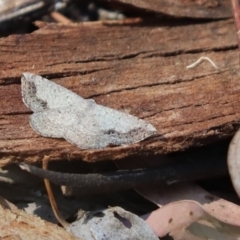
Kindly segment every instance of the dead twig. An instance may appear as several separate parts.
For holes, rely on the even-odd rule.
[[[47,192],[52,209],[55,216],[59,223],[65,228],[67,228],[69,225],[69,223],[65,221],[65,220],[62,216],[58,209],[57,204],[55,200],[55,198],[53,194],[51,186],[48,179],[44,178],[44,181]],[[49,156],[44,156],[43,160],[42,165],[44,171],[47,171],[48,167]]]
[[[63,24],[67,24],[72,23],[72,21],[60,13],[55,11],[50,14],[53,19],[58,22]]]
[[[225,161],[221,161],[217,158],[210,161],[203,159],[196,161],[178,161],[174,164],[162,166],[152,169],[138,169],[105,173],[85,174],[73,174],[57,172],[46,170],[30,165],[24,163],[18,164],[21,168],[39,177],[48,179],[52,182],[58,185],[63,185],[73,187],[75,191],[80,195],[95,194],[99,193],[110,192],[134,188],[154,182],[157,182],[161,184],[170,184],[178,182],[198,180],[222,176],[227,174],[227,167]],[[212,169],[215,169],[213,173]]]

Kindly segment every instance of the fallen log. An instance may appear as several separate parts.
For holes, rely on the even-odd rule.
[[[129,20],[120,21],[72,24],[68,25],[37,23],[39,29],[31,34],[15,35],[0,39],[0,60],[1,64],[0,77],[0,162],[1,166],[18,161],[23,161],[30,163],[41,161],[44,155],[48,155],[51,160],[64,159],[81,159],[92,162],[110,159],[115,160],[124,158],[128,156],[160,154],[184,150],[194,146],[200,146],[232,136],[240,125],[240,102],[239,62],[235,24],[233,20],[227,20],[209,23],[168,27],[150,26],[145,22]],[[22,72],[32,72],[46,77],[86,98],[93,98],[97,103],[132,114],[149,122],[157,128],[159,135],[143,142],[123,147],[110,147],[99,150],[81,150],[61,139],[44,138],[36,134],[28,124],[30,112],[22,102],[20,88],[20,77]],[[192,69],[185,68],[203,56],[207,56],[219,67],[217,71],[209,62],[204,62]]]

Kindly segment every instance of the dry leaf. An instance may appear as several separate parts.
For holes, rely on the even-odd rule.
[[[198,202],[187,200],[170,203],[166,205],[159,209],[147,215],[143,216],[146,221],[152,228],[155,233],[160,237],[170,234],[175,239],[179,239],[178,235],[188,228],[189,231],[191,224],[196,222],[200,220],[205,220],[203,223],[204,226],[209,226],[216,234],[212,234],[211,239],[218,239],[217,236],[224,234],[225,239],[240,239],[240,225],[234,225],[220,220],[212,216],[206,211],[203,208]],[[210,238],[210,236],[207,236],[207,232],[205,232],[201,235],[196,237],[206,237]],[[199,230],[197,234],[202,234]]]
[[[228,152],[228,167],[230,175],[234,188],[240,198],[240,131],[239,129],[233,138],[230,144]]]
[[[70,226],[66,229],[71,232],[76,236],[89,240],[99,240],[106,239],[123,240],[127,239],[142,240],[142,239],[157,240],[158,238],[151,229],[142,219],[135,215],[131,213],[126,211],[119,207],[114,207],[112,208],[86,213],[77,221],[69,225]]]
[[[142,188],[138,190],[143,196],[159,206],[166,205],[149,215],[149,219],[147,220],[151,225],[155,231],[157,227],[154,225],[152,226],[153,222],[159,222],[160,229],[157,231],[160,237],[169,232],[176,237],[176,231],[178,236],[181,232],[182,239],[186,238],[185,234],[191,234],[183,230],[195,222],[204,219],[204,224],[198,226],[202,228],[210,228],[211,232],[215,232],[215,236],[219,236],[220,231],[225,233],[225,240],[229,234],[229,236],[234,235],[240,236],[240,207],[237,205],[223,199],[217,197],[209,193],[200,187],[194,184],[175,184],[175,185],[158,188],[154,186],[150,188]],[[170,221],[171,218],[175,220],[173,224],[171,219],[171,224],[165,221]],[[195,201],[181,201],[186,199]],[[204,226],[210,222],[210,226]],[[162,224],[164,220],[166,224]],[[196,224],[195,227],[195,233],[196,231]],[[193,212],[193,215],[189,214]],[[201,233],[199,237],[202,237]],[[162,220],[155,220],[160,219]]]

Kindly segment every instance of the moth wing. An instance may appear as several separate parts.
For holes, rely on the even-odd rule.
[[[31,126],[36,132],[45,137],[62,138],[64,138],[64,132],[73,125],[77,124],[77,120],[76,115],[74,111],[70,111],[66,108],[61,108],[63,109],[51,109],[40,112],[34,113],[30,116],[30,124]]]
[[[110,144],[114,144],[119,145],[135,143],[140,141],[146,138],[157,134],[157,131],[155,127],[149,123],[132,115],[116,110],[96,104],[91,109],[88,113],[89,115],[91,114],[93,118],[98,120],[98,126],[102,133],[106,135],[111,136]]]
[[[21,84],[22,96],[24,104],[28,107],[34,112],[42,111],[47,109],[51,109],[81,105],[83,108],[87,104],[88,100],[83,99],[82,97],[67,89],[47,79],[35,74],[29,73],[22,73]]]
[[[86,117],[84,113],[82,114],[75,109],[62,108],[60,109],[54,109],[46,110],[42,112],[33,113],[30,117],[30,124],[33,129],[39,134],[45,137],[62,138],[82,149],[100,148],[109,145],[105,143],[104,136],[99,130],[97,124],[93,124],[94,120],[90,122],[88,117]]]
[[[97,104],[92,100],[86,100],[76,94],[65,88],[37,75],[29,73],[23,73],[22,78],[22,94],[24,103],[35,113],[30,118],[30,124],[35,131],[41,135],[47,137],[64,138],[71,143],[83,149],[102,148],[111,145],[119,145],[135,143],[144,139],[157,133],[157,130],[150,124],[134,116],[106,107]]]
[[[78,117],[79,121],[75,124],[74,124],[64,132],[64,138],[69,142],[78,147],[82,149],[97,149],[105,147],[109,145],[109,140],[102,131],[99,127],[99,125],[97,119],[91,117],[89,113],[85,116]]]
[[[68,128],[64,134],[64,138],[71,143],[83,149],[96,149],[106,147],[110,145],[122,145],[136,143],[144,139],[153,135],[157,134],[157,130],[150,124],[136,117],[113,109],[96,104],[94,104],[88,110],[85,115],[78,116],[79,121],[77,121],[77,124],[71,126],[71,128]]]

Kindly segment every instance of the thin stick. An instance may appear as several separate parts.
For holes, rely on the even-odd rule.
[[[206,57],[200,57],[197,61],[191,64],[186,67],[188,69],[194,68],[198,65],[203,61],[208,61],[215,69],[219,69],[216,65],[210,58]]]
[[[134,188],[155,182],[162,184],[170,184],[176,182],[190,181],[223,176],[228,173],[225,159],[219,162],[219,158],[214,159],[201,159],[201,161],[186,160],[182,161],[178,160],[176,163],[157,167],[150,169],[139,169],[102,173],[80,174],[73,174],[50,171],[39,168],[23,163],[19,164],[20,168],[29,172],[36,176],[49,179],[52,182],[58,185],[63,185],[78,189],[78,195],[84,195],[110,192]]]
[[[56,21],[60,23],[67,24],[72,23],[72,21],[60,13],[56,11],[55,11],[50,14],[52,18]]]
[[[9,11],[9,14],[6,10],[6,12],[3,13],[1,10],[0,18],[0,22],[6,21],[7,20],[11,20],[13,18],[18,17],[25,14],[32,12],[36,10],[38,10],[43,7],[44,7],[45,3],[42,1],[40,1],[34,4],[29,5],[30,3],[29,4],[28,2],[28,6],[24,7],[16,3],[14,3],[15,11],[11,12],[12,8],[11,7],[9,8],[8,6],[7,10]],[[7,3],[8,5],[8,1],[4,1]],[[26,2],[25,5],[27,4]],[[3,2],[2,0],[1,2]],[[2,4],[1,5],[2,7]]]
[[[69,225],[69,223],[65,221],[65,220],[62,216],[58,209],[57,204],[55,200],[49,180],[44,178],[44,181],[48,196],[53,212],[56,218],[61,225],[65,228],[67,228]],[[43,169],[46,170],[48,169],[48,162],[49,158],[48,156],[44,156],[42,166]]]

